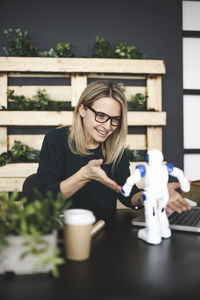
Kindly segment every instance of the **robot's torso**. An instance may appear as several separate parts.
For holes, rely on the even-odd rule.
[[[168,192],[167,187],[169,177],[167,165],[157,165],[151,166],[147,165],[149,166],[145,166],[146,172],[144,178],[143,176],[144,182],[144,186],[145,186],[144,190],[150,192],[157,198],[157,197],[161,197],[166,193]]]

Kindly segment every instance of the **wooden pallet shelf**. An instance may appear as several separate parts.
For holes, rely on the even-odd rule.
[[[8,90],[14,90],[15,95],[23,95],[30,98],[36,93],[38,89],[45,90],[52,100],[69,102],[69,105],[75,106],[82,92],[87,85],[89,80],[102,79],[110,79],[125,82],[124,89],[128,102],[133,94],[140,93],[147,95],[147,109],[154,109],[157,111],[133,112],[128,112],[128,126],[141,126],[146,128],[146,133],[138,134],[128,134],[127,139],[127,145],[130,149],[139,150],[148,150],[154,148],[162,149],[162,126],[166,126],[166,112],[162,112],[162,76],[166,73],[164,61],[160,60],[140,60],[118,59],[80,58],[45,58],[15,57],[0,57],[0,106],[8,107],[9,103],[7,96]],[[71,125],[73,113],[72,111],[10,111],[2,110],[0,113],[0,153],[8,151],[12,146],[15,140],[19,140],[23,143],[28,145],[36,149],[40,149],[45,134],[14,133],[10,133],[10,129],[24,127],[28,130],[34,127],[43,126],[41,127],[53,126],[57,127],[65,125]],[[27,176],[37,171],[38,163],[17,163],[0,167],[0,192],[4,191],[9,192],[17,188],[21,192],[23,182]],[[66,83],[57,85],[48,83],[28,84],[11,84],[13,78],[22,80],[26,79],[49,80],[53,78],[60,79]],[[134,169],[136,163],[131,163],[131,169]]]

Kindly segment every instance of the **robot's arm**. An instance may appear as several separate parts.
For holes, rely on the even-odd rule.
[[[138,182],[139,182],[141,178],[145,176],[146,172],[146,167],[143,165],[138,165],[137,167],[136,165],[136,170],[127,178],[126,182],[123,186],[121,192],[125,197],[127,197],[129,196],[133,186]]]
[[[173,166],[172,164],[166,164],[166,165],[168,169],[169,174],[172,176],[176,177],[178,180],[180,184],[181,188],[184,192],[189,192],[190,188],[190,185],[187,179],[186,179],[182,170]]]

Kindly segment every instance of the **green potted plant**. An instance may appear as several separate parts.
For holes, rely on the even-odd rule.
[[[34,201],[30,203],[27,203],[27,199],[23,198],[19,201],[16,200],[18,196],[18,192],[14,191],[9,198],[6,193],[5,193],[0,196],[0,274],[11,272],[24,275],[38,273],[46,273],[51,271],[54,276],[58,276],[58,265],[63,263],[64,259],[60,255],[60,250],[57,246],[57,230],[63,226],[63,211],[69,207],[71,202],[64,199],[61,194],[58,194],[56,198],[50,193],[45,197],[44,197],[36,191],[36,197]]]

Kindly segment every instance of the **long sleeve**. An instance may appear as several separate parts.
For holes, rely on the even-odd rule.
[[[41,193],[45,194],[49,190],[54,194],[60,193],[60,182],[65,178],[64,173],[64,167],[66,164],[66,154],[65,145],[63,137],[63,133],[66,137],[66,144],[67,140],[66,127],[65,131],[53,130],[48,132],[45,137],[43,143],[40,155],[39,165],[37,173],[37,180],[38,188]]]

